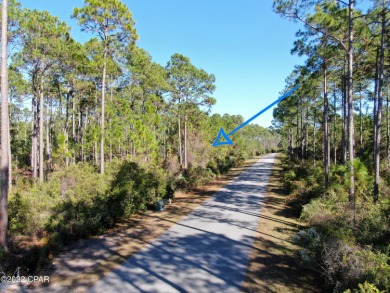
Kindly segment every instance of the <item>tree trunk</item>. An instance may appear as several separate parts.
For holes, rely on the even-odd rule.
[[[188,117],[186,116],[189,114],[185,113],[184,130],[184,167],[185,171],[188,167],[187,148],[187,121]]]
[[[333,92],[334,96],[334,111],[333,128],[333,138],[334,156],[334,163],[336,166],[337,162],[337,145],[336,134],[337,130],[336,125],[337,127],[337,107],[336,90],[336,83],[334,83],[334,88]]]
[[[81,106],[79,103],[78,112],[78,141],[80,145],[80,156],[79,160],[84,161],[83,139],[83,115]]]
[[[112,124],[111,117],[108,117],[109,127],[110,134],[109,137],[109,160],[111,164],[113,157],[113,151],[112,136],[113,138],[112,131]],[[113,88],[112,84],[113,84],[111,81],[110,92],[110,100],[111,106],[112,108],[113,100]]]
[[[341,161],[343,165],[345,165],[347,161],[347,142],[346,144],[347,136],[347,99],[346,82],[345,77],[346,79],[345,68],[345,63],[344,66],[344,70],[342,78],[342,148]]]
[[[292,135],[293,130],[290,126],[289,129],[289,133],[288,148],[288,153],[291,159],[292,155],[292,149],[293,137],[293,133]]]
[[[330,155],[329,134],[329,122],[328,124],[329,116],[328,111],[329,107],[328,94],[327,69],[326,62],[325,60],[323,65],[324,67],[324,104],[323,108],[324,112],[323,116],[324,122],[324,166],[325,186],[327,187],[329,186],[329,182],[330,162]]]
[[[296,121],[296,144],[295,142],[296,156],[298,160],[299,154],[299,149],[298,149],[300,141],[299,124],[299,109],[300,107],[298,102],[297,106]]]
[[[48,177],[48,174],[51,169],[51,150],[50,131],[50,127],[51,119],[49,118],[50,116],[50,112],[49,108],[47,108],[46,115],[47,116],[46,121],[46,176],[45,176],[47,181]]]
[[[354,202],[354,215],[356,211],[355,206],[355,189],[354,166],[354,146],[355,142],[354,135],[354,121],[353,98],[353,53],[354,31],[354,18],[353,14],[354,8],[354,0],[349,0],[349,19],[348,46],[348,79],[347,83],[348,93],[348,127],[349,149],[350,177],[349,196],[349,200]]]
[[[386,113],[386,126],[387,140],[386,145],[387,159],[387,163],[390,167],[390,127],[389,110],[389,102],[390,90],[388,86],[387,92],[387,96]]]
[[[309,104],[306,108],[305,125],[305,146],[304,153],[305,159],[308,159],[308,154],[309,136],[309,129],[308,125],[309,113]]]
[[[304,111],[302,108],[301,112],[300,127],[301,138],[300,141],[301,161],[302,167],[304,163],[304,147],[305,143],[304,123]],[[301,106],[303,102],[303,99],[301,99]]]
[[[314,166],[316,163],[316,109],[314,106],[313,126],[313,156]]]
[[[363,147],[363,127],[362,104],[362,94],[361,89],[360,87],[359,98],[359,115],[360,123],[359,127],[360,145],[360,153],[362,154],[364,148]]]
[[[100,157],[100,173],[104,175],[105,165],[104,154],[104,150],[105,142],[104,144],[105,136],[105,93],[106,77],[107,57],[107,47],[105,47],[104,51],[104,55],[102,81],[102,91],[101,112],[101,136]]]
[[[94,137],[93,138],[94,142],[93,151],[93,160],[96,167],[98,167],[99,166],[98,151],[97,143],[98,137],[97,133],[94,133]],[[93,118],[95,126],[98,127],[100,122],[99,121],[100,118],[99,115],[97,108],[98,99],[97,95],[98,93],[97,89],[97,85],[96,84],[95,96],[94,94],[95,100],[95,106],[93,112],[94,113]]]
[[[76,99],[74,95],[72,98],[72,152],[72,164],[75,164],[76,160],[76,153],[75,149],[76,141],[76,123],[75,119],[76,105]]]
[[[69,145],[69,108],[70,100],[72,95],[72,91],[69,91],[67,95],[66,104],[65,124],[64,128],[65,142],[65,164],[67,168],[69,165],[69,159],[68,155]]]
[[[377,96],[378,98],[378,79],[379,79],[378,75],[379,67],[378,69],[379,59],[379,52],[377,49],[376,54],[375,66],[374,85],[374,101],[373,110],[374,130],[374,150],[375,148],[375,142],[377,134],[377,113],[378,101]],[[374,157],[375,159],[375,155],[374,153]]]
[[[31,125],[32,129],[32,135],[31,140],[32,138],[31,147],[31,161],[32,175],[34,179],[36,179],[38,175],[37,166],[37,148],[38,128],[37,124],[38,126],[37,103],[37,98],[34,93],[32,100],[32,121]]]
[[[182,170],[183,166],[182,150],[181,133],[181,125],[180,108],[180,103],[181,99],[179,97],[178,110],[178,146],[179,158],[180,170]]]
[[[2,18],[1,41],[1,115],[1,151],[0,166],[1,170],[0,172],[1,188],[0,211],[0,247],[7,251],[8,250],[7,243],[8,213],[8,199],[9,185],[10,165],[9,158],[10,160],[9,147],[10,142],[9,127],[8,98],[8,85],[7,50],[8,18],[8,0],[2,0]]]
[[[386,7],[384,6],[381,14],[382,18],[381,27],[381,39],[380,50],[379,63],[378,82],[377,105],[377,115],[376,124],[377,122],[374,153],[375,158],[374,161],[375,176],[374,189],[374,202],[376,203],[379,198],[380,171],[380,161],[381,141],[382,119],[382,107],[383,93],[384,71],[384,56],[385,44],[386,22]]]
[[[44,78],[42,74],[40,84],[40,95],[38,109],[39,130],[39,180],[41,184],[44,180],[44,152],[43,133],[44,125],[43,121],[44,101]]]

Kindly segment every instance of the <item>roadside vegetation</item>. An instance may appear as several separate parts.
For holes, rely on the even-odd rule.
[[[316,168],[312,162],[301,164],[300,160],[293,159],[286,157],[284,161],[283,177],[285,184],[285,188],[289,191],[288,204],[300,208],[300,218],[309,224],[309,228],[303,229],[294,236],[293,241],[302,247],[299,256],[299,262],[303,267],[314,270],[320,274],[329,291],[343,292],[348,289],[359,290],[356,292],[381,292],[390,288],[390,266],[389,262],[390,248],[390,219],[389,192],[380,203],[374,204],[371,197],[373,177],[369,175],[366,167],[357,160],[355,165],[356,169],[357,198],[355,203],[349,203],[348,198],[348,182],[344,179],[348,175],[345,167],[341,165],[334,165],[330,172],[332,183],[327,189],[323,185],[323,172],[319,163]],[[361,285],[365,288],[360,290]]]
[[[274,111],[274,124],[284,139],[285,158],[283,176],[285,188],[289,193],[288,203],[298,209],[298,216],[309,224],[308,228],[303,229],[294,236],[294,241],[302,247],[299,256],[300,264],[321,274],[325,292],[389,292],[390,288],[390,132],[389,81],[390,1],[365,1],[357,3],[353,1],[295,1],[274,0],[274,8],[283,18],[303,23],[304,27],[298,34],[291,53],[307,57],[304,65],[296,67],[287,80],[287,89],[300,84],[299,89],[289,98],[281,102]],[[359,4],[366,5],[359,9]]]

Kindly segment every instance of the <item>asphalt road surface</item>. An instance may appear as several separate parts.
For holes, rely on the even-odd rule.
[[[99,292],[165,292],[169,293],[178,292],[239,292],[244,279],[261,209],[261,206],[273,165],[275,154],[265,156],[242,173],[238,177],[215,194],[182,220],[130,258],[95,284],[88,292],[92,293]]]

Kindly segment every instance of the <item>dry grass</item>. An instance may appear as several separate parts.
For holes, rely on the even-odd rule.
[[[297,213],[294,208],[286,204],[286,196],[283,192],[283,186],[280,176],[280,156],[275,161],[275,163],[272,174],[269,182],[268,189],[262,208],[253,249],[250,256],[250,260],[243,286],[243,292],[319,292],[320,290],[314,285],[316,277],[312,273],[302,269],[298,265],[296,259],[296,253],[299,248],[295,245],[291,243],[291,237],[298,231],[302,224],[297,221]]]

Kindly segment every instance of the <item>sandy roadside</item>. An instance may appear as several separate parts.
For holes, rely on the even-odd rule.
[[[243,286],[242,292],[321,292],[315,285],[317,276],[311,272],[300,268],[297,262],[296,255],[299,248],[291,242],[291,237],[305,224],[298,221],[296,211],[291,207],[287,205],[285,200],[286,196],[283,192],[283,186],[280,175],[281,169],[281,155],[278,155],[274,163],[272,174],[269,181],[267,193],[264,201],[262,205],[260,219],[257,228],[256,239],[254,243],[250,258],[249,264]]]

